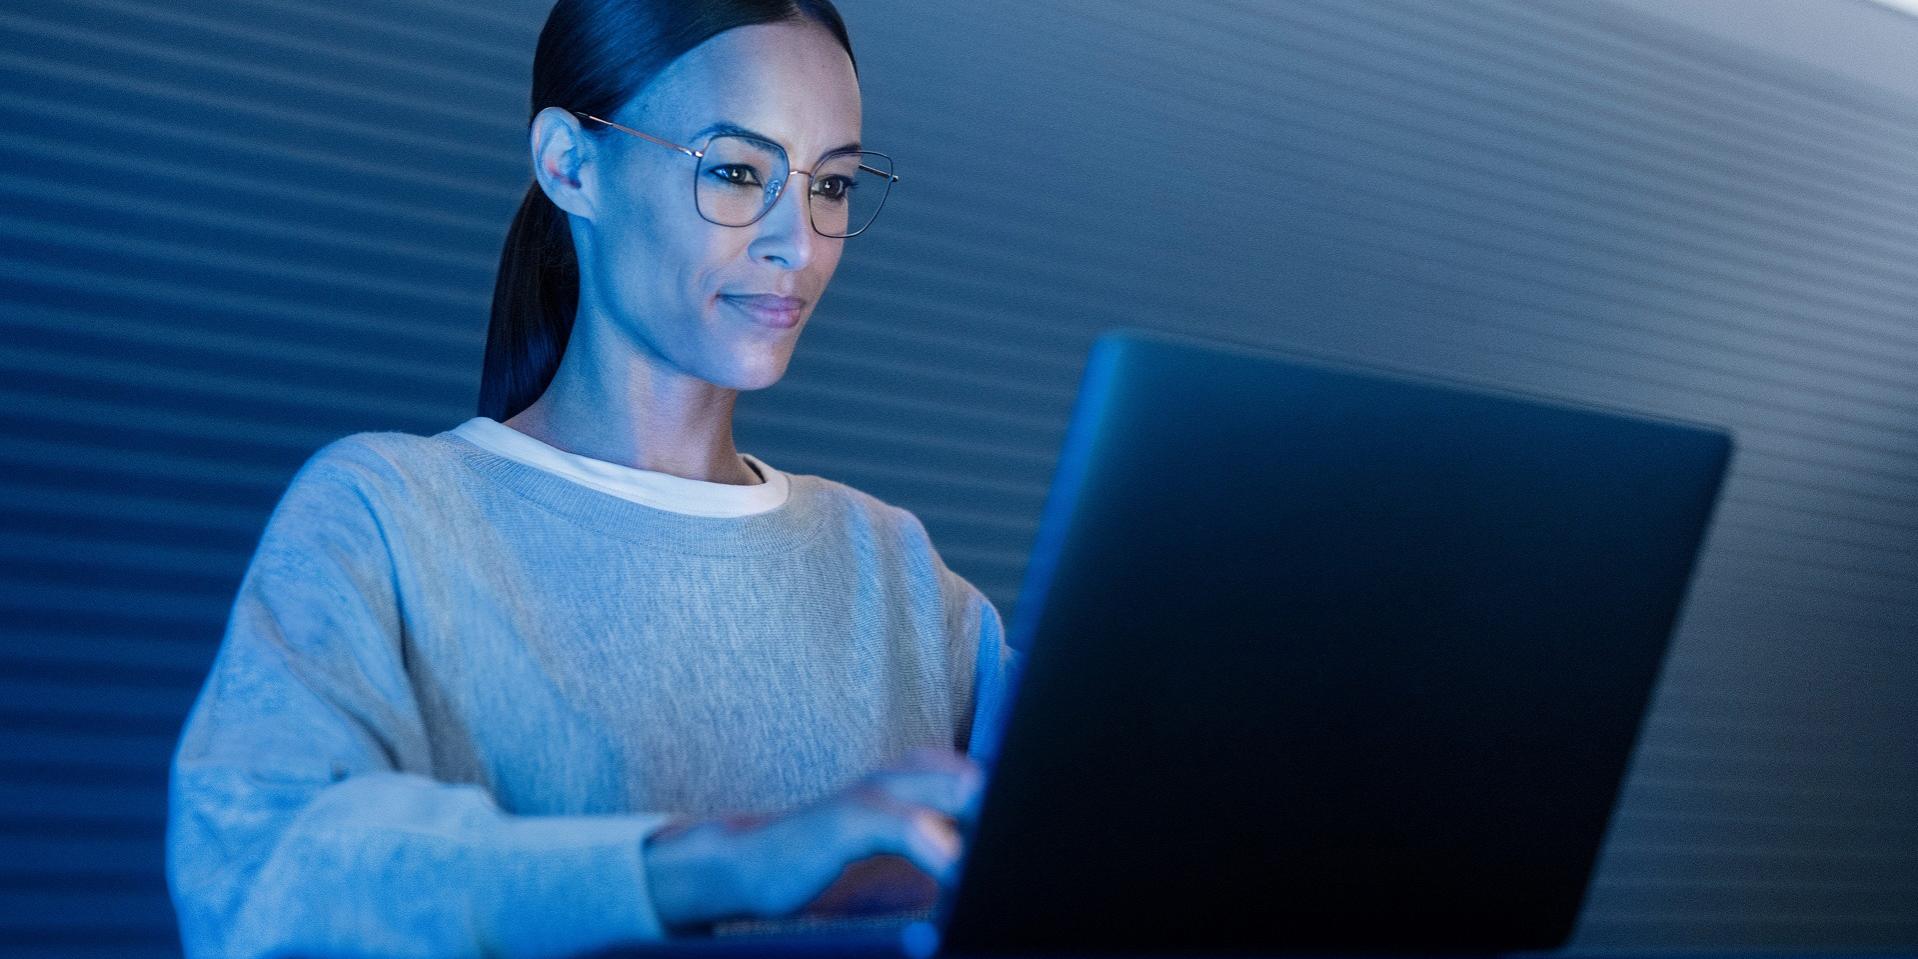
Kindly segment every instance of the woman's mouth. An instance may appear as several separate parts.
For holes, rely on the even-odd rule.
[[[805,301],[797,298],[763,294],[759,295],[724,295],[723,298],[760,324],[777,329],[788,329],[798,325]]]

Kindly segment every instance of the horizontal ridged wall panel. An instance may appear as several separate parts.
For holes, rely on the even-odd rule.
[[[521,147],[526,75],[542,11],[527,3],[495,13],[460,4],[302,4],[81,0],[0,11],[0,426],[0,891],[0,940],[7,955],[178,955],[161,865],[166,763],[265,517],[300,461],[331,438],[364,428],[436,432],[471,414],[497,247],[528,174]],[[844,403],[829,383],[817,394]]]

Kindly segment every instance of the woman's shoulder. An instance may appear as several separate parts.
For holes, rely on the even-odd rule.
[[[308,456],[293,476],[289,489],[326,488],[385,498],[410,498],[409,494],[436,491],[449,483],[457,465],[457,454],[443,438],[396,431],[364,431],[343,435],[325,443]]]
[[[936,589],[936,594],[953,620],[953,628],[961,635],[973,635],[980,607],[992,608],[982,591],[948,565],[919,516],[911,510],[843,482],[817,476],[788,474],[797,482],[812,483],[821,499],[837,504],[829,508],[838,516],[852,538],[867,540],[902,559]]]
[[[810,484],[828,510],[839,516],[845,524],[861,526],[892,542],[932,549],[930,537],[919,517],[907,508],[887,501],[873,494],[841,481],[816,475],[788,473],[792,481]]]

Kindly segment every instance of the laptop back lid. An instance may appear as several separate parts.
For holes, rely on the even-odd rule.
[[[1027,660],[959,886],[945,909],[944,947],[953,954],[1289,951],[1358,952],[1499,951],[1558,947],[1571,931],[1731,450],[1723,430],[1280,356],[1271,352],[1127,330],[1102,336],[1092,350],[1011,631]]]

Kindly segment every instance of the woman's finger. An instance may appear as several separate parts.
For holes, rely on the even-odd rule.
[[[883,769],[868,776],[862,785],[868,790],[881,792],[893,801],[933,808],[957,819],[975,803],[983,785],[983,775],[975,765],[954,768],[922,769]]]
[[[920,746],[909,749],[883,768],[915,771],[934,770],[944,770],[954,772],[977,768],[975,761],[961,753],[949,748],[933,746]]]
[[[895,800],[882,794],[863,798],[848,815],[853,819],[848,831],[856,836],[853,847],[840,851],[849,860],[879,854],[892,854],[904,857],[941,884],[951,881],[962,847],[961,837],[951,818],[937,808]]]

